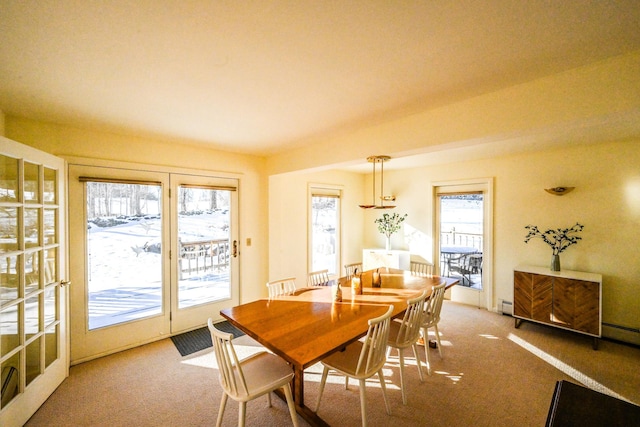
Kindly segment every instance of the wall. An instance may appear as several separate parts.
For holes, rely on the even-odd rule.
[[[549,266],[551,249],[538,238],[524,244],[525,225],[533,224],[542,229],[568,227],[578,222],[585,226],[581,241],[561,254],[562,269],[595,272],[603,275],[603,322],[635,329],[640,329],[638,310],[640,303],[640,265],[637,251],[640,234],[640,141],[593,144],[483,160],[385,172],[385,188],[397,196],[395,212],[408,213],[406,224],[424,234],[428,240],[433,238],[433,217],[432,182],[494,177],[494,307],[498,299],[513,301],[513,268],[519,264]],[[271,279],[294,275],[300,280],[306,275],[307,187],[309,182],[319,181],[345,184],[345,228],[355,230],[362,226],[361,237],[358,232],[343,237],[346,247],[345,262],[361,259],[361,247],[384,247],[384,237],[379,233],[373,221],[380,215],[380,211],[364,211],[356,206],[362,202],[355,193],[366,194],[366,179],[338,171],[318,173],[294,173],[271,176],[269,210],[270,258],[269,262]],[[640,344],[639,334],[603,326],[603,335]],[[576,186],[575,191],[563,196],[550,195],[543,189],[556,186]],[[392,240],[395,249],[409,249],[408,243],[399,232]],[[425,258],[431,256],[427,247]]]
[[[256,216],[254,212],[264,212],[267,201],[267,182],[264,170],[265,159],[258,157],[228,153],[172,142],[159,141],[80,129],[33,121],[15,117],[6,116],[6,136],[11,139],[61,157],[77,157],[90,158],[220,172],[236,176],[239,180],[240,194],[240,250],[242,259],[240,277],[241,282],[240,297],[241,303],[261,298],[268,267],[267,260],[267,224],[263,216]],[[245,243],[247,238],[251,238],[252,244],[248,248]],[[69,248],[72,254],[74,248]]]
[[[341,186],[342,216],[341,231],[342,235],[341,266],[347,263],[360,261],[362,257],[363,225],[363,211],[357,205],[364,202],[361,198],[365,177],[361,174],[337,171],[325,171],[327,172],[293,173],[269,176],[269,280],[295,276],[297,287],[305,286],[308,271],[308,229],[310,202],[308,195],[310,184],[325,184]]]

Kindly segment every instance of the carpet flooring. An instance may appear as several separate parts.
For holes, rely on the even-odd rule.
[[[205,349],[212,346],[211,336],[207,326],[171,337],[171,339],[176,348],[183,357]],[[235,339],[245,334],[244,333],[226,321],[224,321],[216,324],[216,327],[221,330],[233,334]]]

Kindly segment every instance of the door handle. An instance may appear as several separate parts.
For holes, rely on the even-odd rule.
[[[71,281],[69,281],[61,280],[60,282],[60,286],[63,287],[65,287],[71,284]]]
[[[233,244],[232,254],[234,258],[238,256],[238,243],[236,239],[235,241],[234,239]]]

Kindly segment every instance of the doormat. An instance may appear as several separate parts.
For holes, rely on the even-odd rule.
[[[201,328],[174,336],[170,338],[179,352],[183,357],[207,348],[212,346],[211,335],[207,326]],[[216,328],[225,332],[234,334],[234,338],[244,335],[244,333],[226,321],[215,324]]]

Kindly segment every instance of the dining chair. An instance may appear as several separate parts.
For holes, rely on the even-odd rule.
[[[362,261],[357,263],[346,264],[344,265],[346,277],[349,278],[353,277],[356,272],[356,271],[362,273]]]
[[[346,376],[359,380],[362,425],[367,426],[366,409],[366,387],[365,380],[371,377],[377,373],[383,394],[387,414],[391,415],[390,407],[387,399],[385,383],[382,372],[382,368],[386,362],[387,344],[389,335],[390,317],[394,307],[390,305],[386,313],[376,318],[369,319],[367,333],[364,338],[348,345],[345,349],[334,353],[321,361],[324,367],[317,400],[316,412],[318,412],[328,373],[332,369]]]
[[[397,348],[400,368],[400,379],[403,404],[407,404],[405,388],[404,365],[404,349],[411,347],[415,357],[419,373],[420,381],[424,381],[420,360],[417,349],[417,341],[420,335],[420,331],[422,326],[424,313],[424,305],[428,290],[425,289],[420,295],[407,301],[407,307],[404,315],[402,319],[396,319],[390,322],[390,326],[388,342],[389,351]]]
[[[426,300],[424,305],[423,322],[420,329],[423,340],[426,356],[427,371],[430,376],[431,374],[430,360],[429,353],[429,339],[428,332],[429,328],[434,328],[438,351],[441,358],[442,358],[442,348],[440,340],[440,335],[438,330],[438,326],[444,295],[446,282],[443,280],[437,285],[433,287],[431,295]]]
[[[294,293],[296,289],[295,281],[295,277],[283,279],[267,282],[268,293],[270,299],[282,295],[289,295]]]
[[[246,402],[266,394],[268,399],[269,407],[271,407],[271,392],[277,389],[283,389],[292,421],[294,426],[298,426],[297,417],[290,385],[294,375],[291,367],[281,358],[271,353],[263,351],[239,361],[232,342],[233,334],[223,332],[216,328],[211,318],[208,318],[208,326],[212,340],[219,373],[219,378],[223,391],[216,426],[221,426],[228,396],[239,403],[238,425],[242,427],[245,423]]]
[[[433,265],[429,263],[412,261],[410,263],[410,271],[413,275],[426,276],[433,276]]]
[[[329,278],[328,269],[316,271],[308,273],[308,286],[325,286],[329,285]]]

